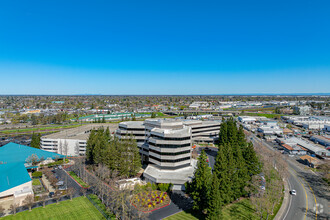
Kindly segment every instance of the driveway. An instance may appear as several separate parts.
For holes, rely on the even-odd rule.
[[[56,169],[55,172],[56,175],[57,173],[58,179],[59,181],[63,181],[64,182],[64,186],[67,186],[67,188],[71,188],[71,187],[75,189],[75,192],[73,197],[77,197],[81,195],[80,192],[81,188],[79,184],[78,184],[62,169]]]

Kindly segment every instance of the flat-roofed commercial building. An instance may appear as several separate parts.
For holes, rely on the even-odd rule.
[[[210,121],[192,120],[185,120],[183,121],[184,125],[189,126],[192,130],[192,141],[198,143],[214,143],[218,138],[220,130],[220,126],[221,122],[219,121]]]
[[[41,149],[51,152],[62,154],[68,156],[84,156],[86,153],[86,146],[91,130],[101,128],[99,127],[109,128],[111,134],[118,128],[118,124],[101,123],[99,124],[93,124],[85,125],[75,128],[69,129],[56,133],[48,135],[41,137]]]
[[[159,183],[172,183],[177,185],[181,185],[188,181],[192,178],[196,161],[191,158],[192,147],[192,143],[196,141],[203,142],[213,142],[218,136],[220,128],[220,121],[181,120],[167,119],[148,119],[143,122],[124,122],[120,123],[115,135],[121,139],[124,138],[128,135],[132,134],[138,142],[138,146],[142,157],[142,161],[148,165],[144,173],[144,176],[147,181]]]

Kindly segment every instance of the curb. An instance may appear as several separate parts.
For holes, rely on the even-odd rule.
[[[274,219],[275,220],[282,220],[288,205],[289,199],[289,190],[290,192],[288,184],[287,179],[285,179],[283,180],[284,184],[284,196],[283,201],[281,207],[277,213]]]
[[[66,174],[70,176],[72,180],[73,179],[81,188],[88,189],[91,187],[84,187],[78,182],[65,170],[63,171],[67,173]]]

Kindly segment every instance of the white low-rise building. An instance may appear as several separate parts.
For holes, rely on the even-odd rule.
[[[113,133],[117,128],[119,124],[111,124],[107,123],[103,124],[101,123],[99,124],[94,124],[84,125],[80,127],[65,130],[54,134],[46,135],[41,137],[41,149],[51,152],[58,153],[67,156],[84,156],[86,153],[86,149],[87,141],[89,137],[91,130],[101,128],[101,127],[105,128],[109,128],[110,133]]]

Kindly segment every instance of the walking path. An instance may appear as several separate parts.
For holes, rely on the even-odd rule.
[[[48,180],[45,176],[46,175],[42,175],[42,180],[44,184],[44,185],[47,189],[49,192],[55,192],[55,189]]]

